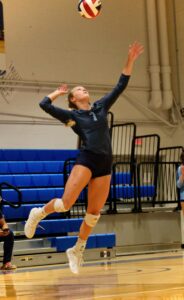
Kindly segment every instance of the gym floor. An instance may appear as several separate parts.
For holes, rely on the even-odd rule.
[[[49,266],[25,268],[20,268],[11,273],[0,273],[0,299],[23,300],[37,299],[41,300],[46,299],[65,299],[76,300],[102,299],[115,300],[124,299],[128,300],[137,299],[158,299],[167,300],[165,299],[179,300],[184,299],[184,252],[181,250],[178,251],[166,252],[141,255],[123,256],[107,261],[84,262],[80,275],[75,275],[70,272],[67,264]]]

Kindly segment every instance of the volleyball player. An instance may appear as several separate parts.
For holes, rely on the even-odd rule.
[[[79,273],[79,269],[82,262],[83,254],[88,238],[92,230],[99,220],[100,216],[100,212],[105,203],[109,193],[111,178],[112,156],[111,142],[108,125],[107,114],[109,110],[127,86],[133,67],[134,63],[143,51],[143,46],[137,42],[129,46],[128,57],[119,79],[116,85],[111,92],[92,104],[91,105],[89,93],[84,86],[77,86],[68,92],[68,86],[64,84],[44,98],[39,105],[44,111],[65,124],[71,126],[72,130],[82,139],[82,146],[73,168],[66,184],[62,198],[53,199],[42,208],[33,208],[25,225],[25,235],[29,238],[33,238],[37,226],[40,221],[48,215],[55,212],[65,212],[69,210],[76,201],[82,190],[88,185],[88,202],[86,214],[80,228],[78,239],[75,245],[66,251],[70,268],[73,273]],[[53,105],[58,97],[68,94],[68,101],[70,110],[60,108]]]

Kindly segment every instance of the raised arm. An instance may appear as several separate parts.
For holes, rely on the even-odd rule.
[[[139,44],[141,43],[135,42],[133,44],[129,46],[129,48],[127,60],[125,65],[122,71],[123,74],[126,75],[130,76],[132,72],[134,64],[134,63],[141,54],[143,53],[144,49],[143,45]]]
[[[133,43],[133,44],[129,46],[129,48],[127,60],[125,65],[122,70],[122,73],[117,84],[111,92],[98,101],[96,102],[103,104],[104,108],[108,111],[110,108],[112,106],[119,96],[125,89],[127,85],[131,74],[133,69],[134,63],[139,56],[143,53],[144,49],[144,47],[140,44],[136,42]]]
[[[72,118],[72,114],[71,111],[63,109],[60,108],[55,106],[52,104],[59,96],[64,95],[68,92],[68,90],[67,85],[64,85],[63,83],[63,85],[51,93],[42,100],[39,105],[43,110],[55,118],[59,120],[64,123],[67,123],[68,120]]]

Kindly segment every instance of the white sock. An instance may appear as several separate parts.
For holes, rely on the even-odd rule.
[[[78,251],[84,252],[86,246],[87,240],[83,240],[80,238],[79,237],[74,247],[75,250]]]

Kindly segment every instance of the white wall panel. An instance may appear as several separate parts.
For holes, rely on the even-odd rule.
[[[135,40],[145,43],[146,27],[145,29],[144,0],[131,0],[131,5],[125,0],[103,1],[102,13],[94,20],[84,20],[77,12],[77,0],[31,0],[6,0],[4,3],[4,13],[6,21],[5,29],[6,37],[7,59],[8,63],[12,62],[18,70],[24,79],[78,82],[105,83],[113,83],[115,76],[120,73],[121,69],[126,57],[129,43]],[[142,76],[137,76],[138,80],[142,79],[142,85],[145,84],[145,71]],[[139,63],[135,74],[142,71]],[[142,59],[142,64],[146,63],[146,54]],[[136,26],[132,24],[136,18]]]

